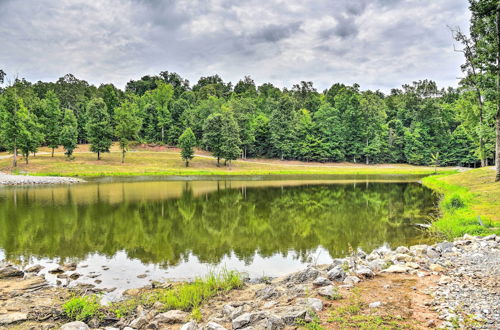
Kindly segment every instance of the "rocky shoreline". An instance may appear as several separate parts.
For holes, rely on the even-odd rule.
[[[21,175],[13,175],[1,172],[0,173],[0,185],[27,185],[50,184],[71,184],[84,182],[84,180],[76,178],[64,177],[37,176]]]
[[[494,329],[500,325],[500,236],[475,237],[467,235],[452,242],[443,242],[431,246],[419,245],[394,249],[381,247],[368,254],[360,250],[345,258],[339,259],[328,265],[311,265],[301,271],[276,279],[249,280],[244,287],[217,297],[204,304],[201,311],[203,321],[195,322],[189,313],[178,310],[163,311],[161,303],[156,303],[150,307],[139,306],[133,314],[118,320],[102,320],[92,319],[87,322],[69,322],[61,312],[61,301],[70,294],[68,289],[51,287],[40,277],[11,265],[0,267],[0,328],[24,325],[29,329],[48,329],[53,328],[70,329],[181,329],[185,330],[202,329],[272,329],[295,328],[298,324],[330,322],[328,327],[340,326],[331,313],[346,307],[346,302],[352,303],[353,297],[358,296],[361,313],[368,313],[384,320],[386,314],[390,312],[393,319],[418,328],[459,327]],[[128,294],[135,294],[132,289]]]

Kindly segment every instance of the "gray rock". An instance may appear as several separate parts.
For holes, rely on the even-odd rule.
[[[395,251],[396,253],[403,254],[408,254],[410,251],[407,247],[403,246],[399,246]]]
[[[73,322],[67,323],[60,327],[60,330],[88,330],[89,328],[85,323],[78,321]]]
[[[306,282],[307,281],[316,279],[319,276],[320,272],[316,269],[312,267],[308,267],[308,268],[304,270],[291,275],[288,279],[289,282],[300,283]]]
[[[208,322],[204,328],[204,329],[209,330],[225,330],[227,329],[217,323],[213,322]]]
[[[0,269],[0,279],[7,278],[18,277],[22,277],[24,276],[24,272],[10,265],[8,265]]]
[[[332,298],[337,292],[334,286],[332,285],[327,285],[329,286],[322,287],[318,290],[318,294],[321,296],[329,298]]]
[[[316,312],[318,312],[322,310],[323,308],[323,301],[317,298],[302,298],[298,300],[298,303],[307,307],[307,309],[310,309]]]
[[[428,247],[426,253],[428,257],[433,259],[441,257],[440,256],[440,255],[434,248],[430,247]]]
[[[172,310],[156,315],[153,320],[154,322],[163,323],[170,323],[168,324],[177,323],[181,323],[185,322],[186,318],[188,317],[188,313],[178,310]]]
[[[271,299],[272,298],[277,297],[280,295],[279,293],[274,286],[269,285],[255,292],[255,297],[258,298],[265,300]]]
[[[385,268],[387,263],[384,261],[380,259],[376,259],[368,262],[368,267],[373,270],[376,271],[380,271]]]
[[[391,273],[405,273],[411,270],[411,268],[406,266],[407,265],[403,265],[397,264],[399,265],[392,265],[386,269],[382,270],[382,272]]]
[[[318,277],[313,281],[313,285],[318,286],[327,286],[332,284],[332,282],[326,278],[321,276],[319,277]]]
[[[343,281],[346,276],[346,274],[342,267],[338,265],[331,269],[327,274],[328,279],[332,280],[333,281]]]
[[[361,281],[358,277],[354,276],[348,276],[344,279],[343,283],[350,285],[353,285],[359,283]]]
[[[369,308],[377,308],[381,306],[381,302],[377,301],[375,302],[373,302],[369,304]]]
[[[449,242],[443,242],[436,245],[436,250],[442,253],[451,252],[453,251],[454,245],[453,243]]]
[[[198,326],[196,322],[195,321],[191,321],[186,323],[179,329],[182,330],[197,330],[198,328]]]
[[[30,267],[24,270],[28,273],[37,273],[44,268],[43,266],[36,264],[38,265],[34,265]]]
[[[355,270],[356,275],[361,276],[367,278],[371,278],[375,276],[375,275],[371,269],[365,266],[360,266]]]
[[[149,323],[150,319],[145,315],[143,315],[131,321],[132,322],[128,325],[131,327],[137,329],[139,329],[145,326]]]
[[[269,314],[265,312],[255,312],[251,313],[245,313],[239,316],[235,319],[232,322],[232,328],[235,329],[240,329],[249,326],[251,326],[256,323],[267,318]]]
[[[0,314],[0,325],[7,325],[12,324],[17,322],[21,322],[27,320],[28,315],[27,313],[17,312],[13,312],[5,314]]]
[[[307,309],[303,307],[297,306],[293,306],[285,308],[281,311],[280,315],[283,321],[286,325],[295,325],[297,321],[301,319],[305,319],[305,318],[307,314]]]

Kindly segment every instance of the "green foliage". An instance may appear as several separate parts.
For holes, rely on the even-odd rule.
[[[77,119],[72,110],[66,109],[63,116],[62,120],[62,124],[60,138],[60,144],[64,147],[66,156],[69,158],[72,156],[74,150],[77,146],[78,132]]]
[[[139,115],[138,110],[137,104],[132,101],[126,101],[119,106],[114,108],[115,130],[115,135],[118,139],[120,147],[122,150],[122,162],[124,162],[125,154],[128,149],[129,141],[136,139],[141,128],[142,121]]]
[[[194,134],[191,128],[187,128],[184,132],[179,138],[179,145],[181,148],[181,157],[185,162],[187,168],[189,165],[189,161],[193,158],[194,154],[194,148],[196,144],[196,139]]]
[[[48,147],[52,148],[56,148],[60,145],[61,125],[62,113],[60,107],[60,102],[56,95],[54,91],[49,90],[45,96],[42,107],[43,109],[43,116],[40,120],[44,127],[43,131],[45,136],[45,141]]]
[[[94,98],[87,105],[87,122],[86,127],[87,137],[91,145],[90,150],[98,154],[98,161],[100,158],[100,153],[105,152],[109,152],[109,149],[112,143],[113,134],[110,120],[110,116],[107,110],[107,106],[101,98]]]
[[[62,307],[64,313],[69,319],[77,321],[87,321],[92,318],[101,315],[102,313],[101,309],[103,308],[99,302],[99,296],[95,295],[89,295],[91,296],[73,297],[68,301],[64,303]]]

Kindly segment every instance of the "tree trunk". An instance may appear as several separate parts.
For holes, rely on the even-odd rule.
[[[124,149],[122,149],[122,154],[121,161],[122,165],[124,163],[126,150]]]
[[[28,165],[29,159],[29,153],[26,153],[25,156],[25,164]]]
[[[163,144],[164,142],[164,128],[162,125],[161,132],[161,140]]]
[[[98,150],[97,155],[97,160],[100,160],[100,153]]]
[[[220,167],[220,159],[221,158],[217,157],[217,167]]]
[[[18,147],[14,146],[13,155],[13,167],[17,167],[17,148]]]
[[[54,149],[56,148],[52,148],[52,152],[51,157],[54,157]]]
[[[189,167],[189,162],[187,159],[185,162],[185,167]]]

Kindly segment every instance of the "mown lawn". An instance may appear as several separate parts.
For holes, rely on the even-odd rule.
[[[388,165],[372,165],[341,163],[325,163],[327,164],[268,160],[263,160],[233,161],[230,166],[217,167],[215,159],[206,155],[194,157],[188,168],[186,168],[177,151],[154,152],[150,151],[132,151],[127,153],[125,163],[121,163],[121,154],[117,151],[103,154],[100,161],[96,160],[96,154],[85,151],[75,154],[74,160],[67,160],[63,154],[57,152],[53,158],[48,153],[41,153],[34,157],[30,157],[28,166],[20,158],[18,167],[14,171],[11,167],[11,159],[0,159],[0,171],[36,175],[71,176],[103,176],[126,175],[255,175],[278,174],[363,174],[367,175],[376,174],[430,174],[434,172],[433,168],[408,165],[404,164]],[[452,168],[442,168],[437,171],[448,171]]]

